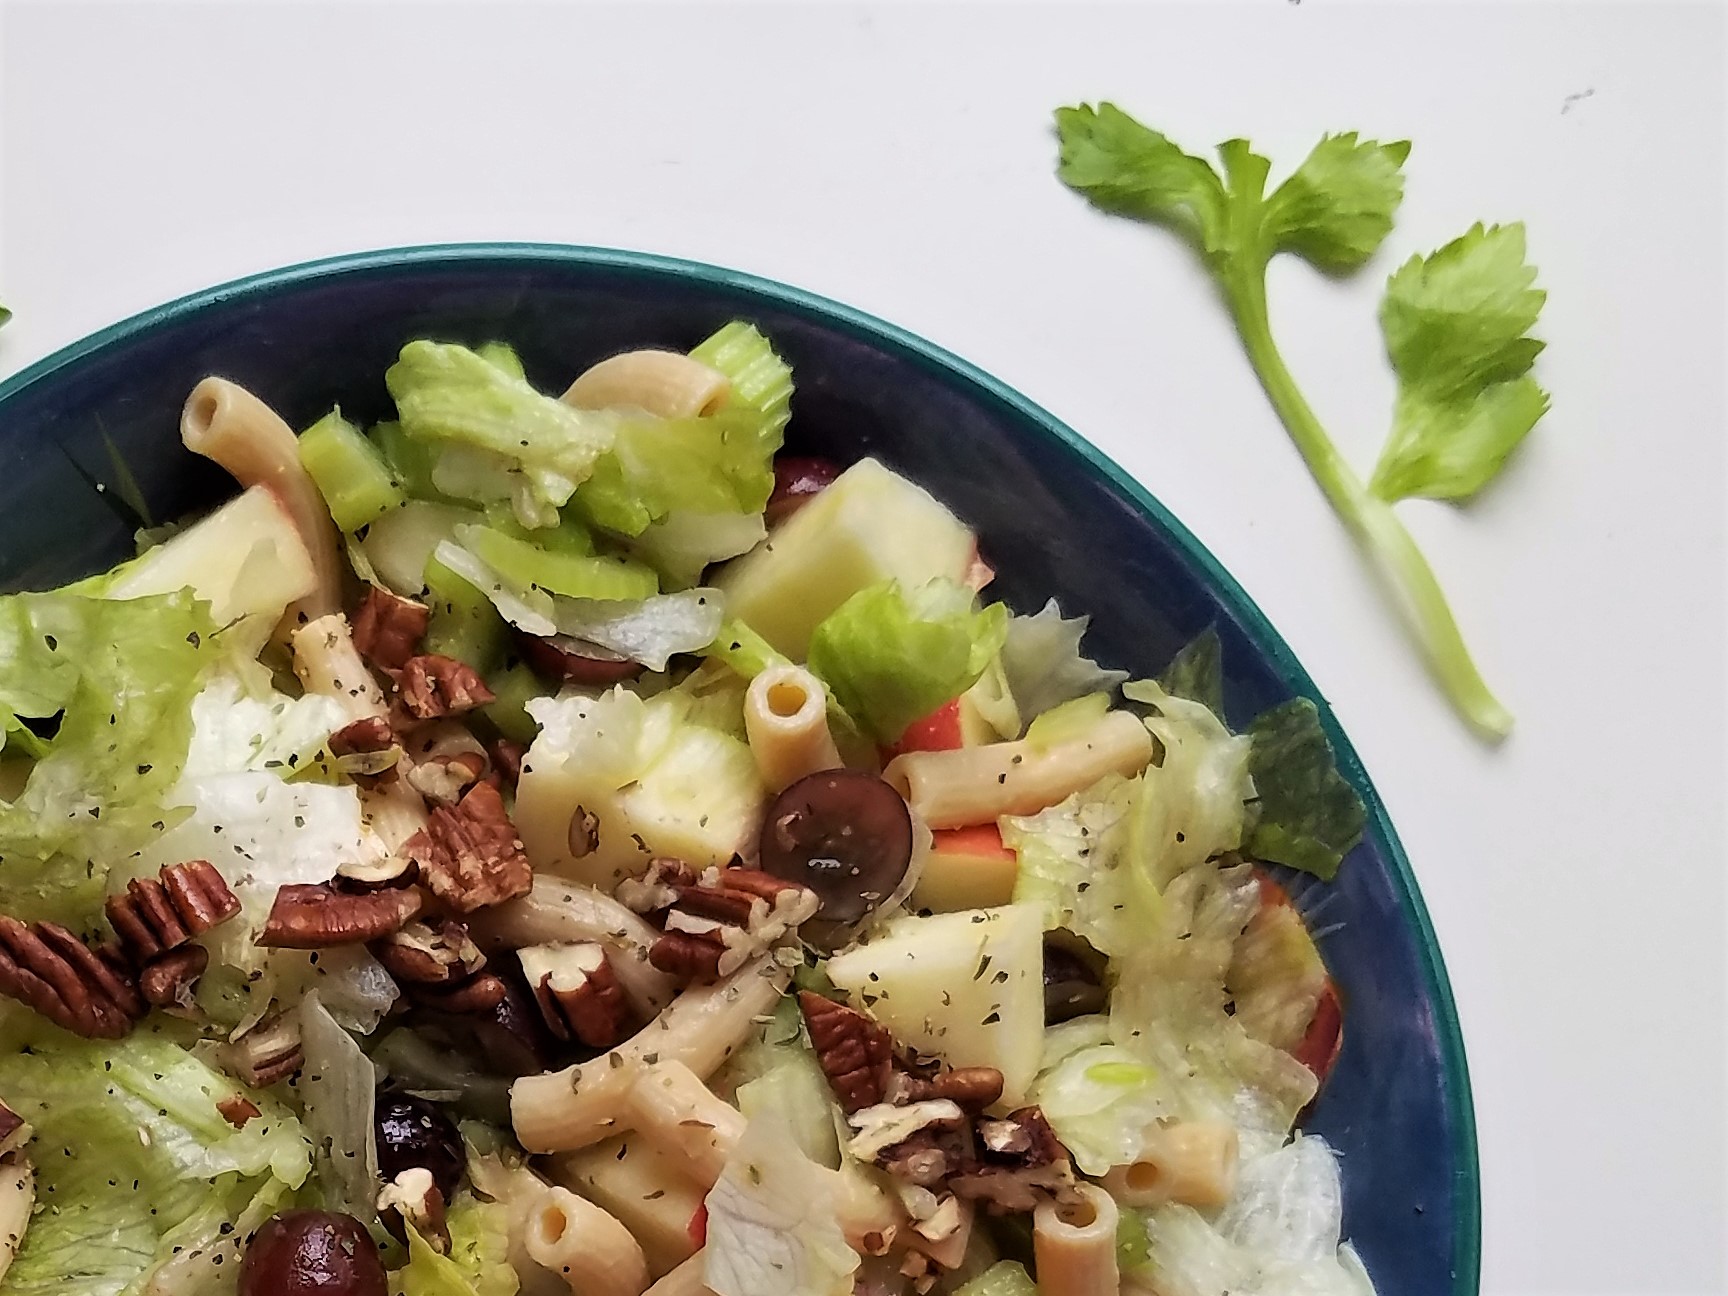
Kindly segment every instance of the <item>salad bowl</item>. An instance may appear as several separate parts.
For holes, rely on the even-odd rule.
[[[1314,700],[1342,771],[1367,803],[1367,827],[1326,897],[1324,954],[1344,1003],[1343,1051],[1306,1124],[1340,1154],[1346,1231],[1382,1292],[1475,1294],[1479,1267],[1478,1169],[1466,1061],[1441,956],[1407,859],[1366,772],[1300,663],[1233,578],[1149,493],[1072,429],[971,365],[897,328],[832,301],[727,269],[629,252],[553,245],[484,244],[368,252],[274,271],[196,294],[132,318],[54,355],[0,384],[0,590],[49,588],[105,568],[132,553],[135,532],[208,507],[231,489],[216,468],[182,448],[177,415],[186,392],[207,373],[244,384],[301,428],[339,401],[350,418],[372,420],[389,408],[381,376],[406,338],[512,339],[530,380],[569,373],[572,363],[637,345],[689,345],[732,317],[750,320],[777,341],[798,379],[789,449],[849,461],[870,454],[919,483],[973,524],[998,580],[992,592],[1022,612],[1058,598],[1065,613],[1092,617],[1087,650],[1102,663],[1150,676],[1195,635],[1212,626],[1221,638],[1226,718],[1235,726],[1296,695]]]

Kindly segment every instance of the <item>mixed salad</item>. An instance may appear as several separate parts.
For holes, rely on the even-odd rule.
[[[66,1294],[751,1296],[1371,1293],[1341,1227],[1339,1166],[1322,1139],[1296,1130],[1341,1045],[1341,1002],[1304,916],[1364,826],[1308,702],[1281,705],[1238,734],[1222,720],[1218,637],[1202,635],[1153,679],[1101,667],[1080,651],[1086,620],[989,601],[992,569],[973,532],[930,493],[872,457],[845,465],[780,453],[794,398],[791,369],[752,325],[733,321],[688,351],[634,350],[586,368],[560,397],[542,394],[510,347],[411,340],[384,377],[397,416],[364,429],[334,410],[296,436],[256,396],[218,377],[199,383],[181,414],[184,443],[232,472],[241,491],[202,519],[142,533],[136,558],[63,589],[0,597],[0,1293]]]

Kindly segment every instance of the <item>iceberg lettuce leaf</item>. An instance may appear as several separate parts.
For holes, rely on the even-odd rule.
[[[0,596],[0,716],[14,735],[25,719],[37,721],[37,732],[19,746],[38,758],[16,800],[0,804],[0,909],[24,919],[59,919],[76,928],[93,920],[101,899],[107,861],[126,855],[160,822],[163,795],[179,775],[193,727],[191,703],[205,668],[223,655],[207,606],[186,591],[121,601],[61,592]]]
[[[810,669],[824,680],[843,709],[881,742],[895,742],[908,726],[964,692],[977,681],[1002,649],[1010,615],[1000,603],[977,608],[972,591],[950,580],[937,578],[909,591],[896,581],[882,582],[855,593],[817,626],[811,637],[808,658]]]
[[[519,1279],[509,1260],[509,1219],[506,1207],[498,1203],[484,1203],[464,1192],[449,1209],[446,1219],[451,1241],[449,1255],[440,1254],[414,1227],[408,1230],[409,1263],[390,1275],[392,1296],[513,1296],[519,1289]]]
[[[1064,928],[1086,938],[1099,952],[1113,956],[1125,955],[1143,941],[1147,924],[1157,916],[1157,889],[1139,884],[1126,848],[1129,816],[1141,792],[1141,781],[1113,774],[1033,816],[1004,816],[998,821],[1004,845],[1016,852],[1018,860],[1013,903],[1038,905],[1045,914],[1045,929]]]
[[[1090,617],[1064,618],[1056,601],[1052,598],[1037,614],[1013,616],[1009,621],[1000,659],[1010,693],[1018,705],[1022,720],[1028,723],[1047,710],[1073,699],[1099,692],[1108,694],[1129,678],[1128,672],[1105,669],[1080,653],[1081,640],[1089,624]]]
[[[4,1283],[7,1296],[47,1296],[69,1292],[99,1296],[138,1291],[153,1269],[172,1260],[176,1244],[221,1233],[219,1225],[238,1220],[261,1194],[276,1202],[308,1179],[310,1147],[301,1126],[290,1111],[264,1092],[244,1091],[262,1113],[237,1131],[216,1110],[217,1101],[243,1091],[160,1032],[143,1030],[122,1041],[83,1041],[27,1022],[0,1049],[0,1095],[37,1130],[32,1152],[38,1171],[38,1211]]]

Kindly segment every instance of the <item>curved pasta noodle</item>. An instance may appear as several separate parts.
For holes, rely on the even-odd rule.
[[[22,1242],[29,1224],[35,1198],[33,1165],[21,1155],[0,1162],[0,1280],[2,1280]]]
[[[1174,1201],[1204,1209],[1222,1207],[1234,1193],[1238,1156],[1238,1135],[1235,1127],[1223,1122],[1185,1121],[1155,1128],[1150,1133],[1141,1158],[1132,1163],[1111,1169],[1102,1181],[1116,1199],[1131,1206],[1155,1206]]]
[[[714,1296],[712,1289],[707,1286],[705,1280],[705,1252],[700,1250],[667,1274],[649,1288],[646,1296]]]
[[[1093,1184],[1082,1184],[1077,1188],[1078,1200],[1068,1203],[1045,1202],[1037,1207],[1033,1220],[1033,1238],[1039,1296],[1097,1296],[1118,1291],[1120,1279],[1116,1253],[1116,1238],[1120,1211],[1111,1196]]]
[[[995,821],[1001,815],[1029,815],[1056,804],[1111,772],[1132,776],[1145,768],[1154,754],[1151,736],[1139,719],[1127,712],[1111,712],[1083,735],[1046,747],[1036,747],[1024,740],[937,751],[909,752],[894,759],[883,773],[933,829],[954,828]]]
[[[667,1152],[641,1133],[635,1132],[573,1152],[556,1154],[548,1159],[551,1178],[605,1209],[627,1227],[642,1248],[651,1276],[658,1277],[674,1269],[694,1252],[698,1245],[690,1226],[702,1207],[707,1189],[688,1175],[681,1156]]]
[[[610,962],[625,994],[645,1017],[654,1015],[671,1003],[678,989],[674,980],[648,962],[648,951],[660,933],[635,912],[599,890],[538,876],[529,894],[469,916],[472,937],[488,954],[540,944],[598,942],[619,953]]]
[[[562,396],[564,402],[581,409],[638,409],[659,417],[680,418],[711,414],[723,406],[731,390],[728,377],[680,352],[657,349],[638,349],[605,359],[583,371]]]
[[[340,609],[343,569],[336,529],[322,496],[299,460],[297,438],[275,411],[246,388],[222,378],[206,377],[193,388],[182,410],[181,435],[184,446],[222,466],[243,488],[262,484],[274,494],[288,512],[312,561],[317,579],[313,591],[287,609],[282,625],[291,628]]]
[[[825,691],[820,681],[809,671],[793,664],[770,667],[753,678],[744,697],[744,719],[748,742],[765,785],[775,794],[807,774],[838,767],[842,763],[828,725]]]
[[[757,1016],[770,1012],[789,981],[789,972],[767,955],[750,961],[731,976],[713,984],[688,989],[636,1036],[601,1056],[557,1072],[523,1077],[511,1089],[512,1121],[518,1140],[529,1152],[542,1153],[580,1148],[630,1128],[623,1107],[627,1093],[653,1059],[681,1061],[700,1078],[712,1073],[748,1035]]]
[[[532,1261],[563,1279],[576,1296],[640,1296],[650,1285],[643,1252],[628,1229],[609,1213],[564,1188],[550,1187],[533,1204],[525,1228],[525,1248]]]
[[[661,1061],[645,1069],[627,1097],[625,1108],[638,1133],[654,1142],[664,1151],[679,1158],[688,1174],[705,1188],[712,1188],[731,1152],[743,1134],[747,1121],[743,1113],[718,1097],[681,1061]]]
[[[322,615],[294,628],[289,637],[294,670],[305,692],[331,697],[343,706],[349,721],[389,715],[381,689],[355,647],[349,622],[343,613],[337,611]]]

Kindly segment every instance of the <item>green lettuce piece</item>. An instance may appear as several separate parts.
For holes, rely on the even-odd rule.
[[[1015,851],[1018,859],[1013,903],[1036,905],[1042,910],[1046,929],[1063,928],[1086,938],[1099,952],[1113,956],[1128,953],[1143,937],[1147,921],[1156,914],[1157,889],[1138,885],[1134,865],[1126,853],[1128,818],[1141,789],[1140,781],[1113,774],[1033,816],[1004,816],[998,821],[1004,845]]]
[[[185,1267],[186,1252],[234,1236],[240,1219],[262,1222],[257,1209],[273,1210],[308,1178],[310,1145],[294,1115],[266,1093],[241,1089],[161,1033],[140,1030],[122,1042],[78,1040],[28,1021],[0,1036],[0,1097],[36,1130],[30,1153],[37,1169],[37,1212],[0,1290],[7,1296],[114,1296],[139,1292],[159,1266]],[[218,1112],[216,1102],[243,1091],[262,1113],[237,1131]],[[190,1293],[204,1289],[187,1274],[167,1290]]]
[[[1478,226],[1427,257],[1414,256],[1389,278],[1380,314],[1389,354],[1400,381],[1393,426],[1369,486],[1375,494],[1388,501],[1413,496],[1453,500],[1468,500],[1488,483],[1549,408],[1549,396],[1527,373],[1545,344],[1526,335],[1536,322],[1547,295],[1533,286],[1537,271],[1527,263],[1523,225]]]
[[[1137,865],[1160,891],[1173,878],[1193,867],[1241,845],[1248,804],[1253,792],[1249,772],[1252,743],[1247,736],[1233,736],[1214,713],[1203,704],[1167,694],[1157,683],[1142,681],[1124,685],[1124,695],[1152,708],[1145,724],[1159,743],[1160,757],[1144,774],[1132,824],[1130,847]]]
[[[956,1291],[955,1296],[1037,1296],[1037,1287],[1021,1264],[1008,1260],[1003,1260],[994,1264],[983,1273],[972,1279]]]
[[[1079,1168],[1087,1174],[1102,1175],[1115,1166],[1130,1164],[1139,1158],[1159,1118],[1170,1112],[1160,1074],[1131,1051],[1117,1044],[1104,1043],[1076,1049],[1040,1074],[1027,1099],[1040,1107]]]
[[[1177,652],[1158,678],[1159,685],[1170,695],[1200,703],[1218,717],[1223,717],[1223,689],[1221,641],[1215,628],[1210,626]]]
[[[1254,858],[1281,863],[1330,881],[1345,856],[1362,838],[1367,810],[1355,789],[1337,770],[1335,757],[1321,725],[1315,704],[1304,697],[1285,702],[1260,716],[1251,727],[1252,751],[1248,764],[1259,798],[1259,818],[1245,848]]]
[[[1079,651],[1090,617],[1065,618],[1056,600],[1051,598],[1037,614],[1011,617],[999,661],[1006,686],[1026,724],[1044,712],[1072,699],[1098,692],[1109,694],[1129,678],[1127,672],[1103,668]]]
[[[412,440],[447,446],[462,446],[490,452],[519,470],[522,479],[513,503],[525,525],[554,525],[557,511],[594,469],[596,460],[611,448],[618,420],[610,414],[579,410],[536,390],[523,379],[479,353],[459,345],[419,340],[408,343],[386,374],[386,384],[397,406],[402,432]]]
[[[518,1277],[508,1258],[509,1216],[505,1207],[497,1203],[482,1203],[469,1194],[461,1195],[446,1214],[451,1243],[449,1255],[441,1255],[414,1227],[408,1230],[409,1263],[389,1276],[392,1296],[513,1296],[519,1289]]]
[[[16,800],[0,805],[0,910],[25,919],[56,919],[78,928],[96,915],[109,862],[128,853],[161,826],[163,797],[181,771],[193,725],[191,704],[206,666],[223,656],[207,606],[187,592],[119,601],[63,591],[0,596],[0,719],[8,742],[37,760]],[[35,719],[51,737],[30,733],[21,722]]]
[[[952,580],[938,578],[908,592],[896,581],[883,582],[857,592],[819,624],[811,636],[808,665],[826,682],[845,711],[882,742],[893,742],[913,723],[962,693],[979,679],[1003,646],[1010,616],[1000,603],[977,609],[972,592]]]

